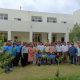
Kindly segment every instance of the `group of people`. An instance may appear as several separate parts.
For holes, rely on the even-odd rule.
[[[11,57],[14,56],[14,57],[11,61],[7,66],[6,72],[7,71],[11,69],[11,68],[15,66],[19,66],[21,64],[23,67],[29,64],[37,64],[39,66],[42,64],[57,64],[59,60],[59,63],[66,63],[70,62],[72,64],[80,64],[80,42],[77,42],[77,46],[74,46],[74,43],[64,42],[59,42],[61,41],[51,43],[45,42],[46,43],[38,42],[40,43],[34,42],[29,43],[25,42],[21,43],[20,41],[18,42],[12,43],[11,41],[7,41],[4,45],[2,49],[3,49],[3,54],[8,54],[10,58]]]

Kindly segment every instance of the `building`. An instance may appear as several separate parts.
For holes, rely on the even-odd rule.
[[[76,22],[80,23],[80,12],[79,10],[74,12],[73,14],[61,14],[53,13],[37,12],[27,11],[19,10],[3,9],[1,7],[0,12],[0,41],[4,40],[3,41],[11,40],[16,41],[16,40],[21,41],[25,41],[30,42],[34,41],[39,42],[43,42],[47,41],[51,42],[58,41],[67,41],[65,42],[69,41],[69,33],[71,28],[72,30],[72,28]]]

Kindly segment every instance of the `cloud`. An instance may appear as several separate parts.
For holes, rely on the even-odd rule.
[[[0,7],[3,8],[17,9],[19,9],[20,5],[21,5],[23,10],[37,11],[44,12],[49,12],[62,13],[71,13],[76,10],[80,8],[80,0],[0,0]]]

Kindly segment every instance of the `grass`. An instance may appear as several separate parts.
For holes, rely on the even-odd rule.
[[[2,73],[0,75],[0,80],[54,80],[52,78],[56,77],[55,76],[55,74],[57,70],[57,65],[42,65],[39,67],[35,65],[31,65],[24,67],[25,68],[19,67],[15,68],[14,71],[8,74]],[[75,77],[80,76],[80,66],[78,65],[74,65],[66,64],[64,65],[60,65],[60,76],[62,77],[66,77],[64,76],[68,77],[73,76],[71,77],[77,76]],[[78,80],[80,80],[79,78]]]

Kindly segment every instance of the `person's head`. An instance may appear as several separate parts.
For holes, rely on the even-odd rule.
[[[33,45],[31,44],[29,44],[29,47],[33,47]]]
[[[28,47],[28,43],[26,43],[26,47]]]
[[[26,46],[27,43],[25,42],[23,42],[23,46]]]
[[[36,47],[37,45],[37,43],[34,43],[33,46]]]
[[[16,46],[16,43],[13,43],[13,47]]]
[[[67,45],[70,45],[69,41],[68,43],[67,41]]]
[[[12,45],[12,42],[11,41],[7,41],[7,45],[10,46]]]
[[[71,46],[74,46],[74,43],[71,43]]]
[[[20,41],[15,44],[17,45],[21,45],[21,42]]]
[[[66,42],[62,43],[65,45],[63,46],[66,46]]]
[[[80,41],[75,42],[78,44],[80,43]]]
[[[78,41],[77,44],[80,49],[80,41]]]

